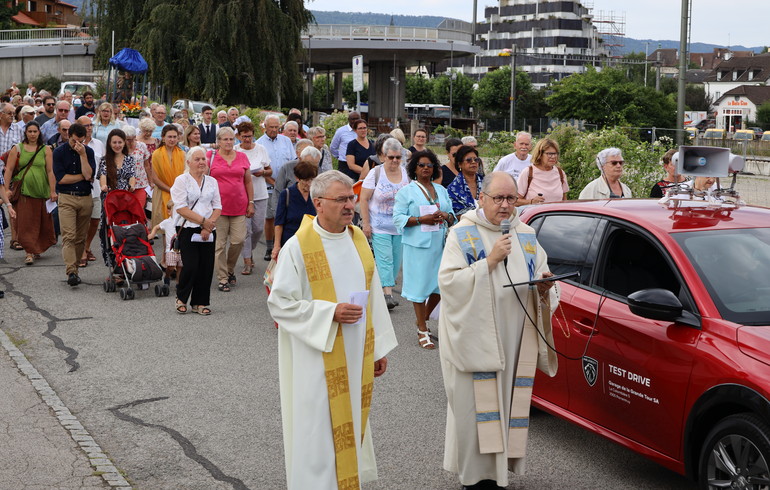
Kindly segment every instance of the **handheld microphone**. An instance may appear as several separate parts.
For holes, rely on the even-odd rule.
[[[500,222],[501,229],[501,233],[502,235],[506,235],[510,233],[510,220],[506,219],[505,219]],[[504,259],[504,264],[507,268],[507,255]]]

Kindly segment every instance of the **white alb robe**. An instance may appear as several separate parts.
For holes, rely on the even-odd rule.
[[[281,406],[288,490],[308,489],[331,490],[337,488],[335,457],[323,354],[332,350],[338,324],[333,319],[336,303],[313,299],[299,242],[295,235],[282,247],[275,270],[273,285],[268,301],[270,313],[279,326],[279,363]],[[377,480],[377,472],[369,423],[361,445],[361,382],[365,335],[365,324],[342,325],[356,441],[360,444],[357,450],[360,483]],[[350,293],[366,290],[364,269],[349,231],[338,234],[327,232],[314,219],[313,228],[320,234],[334,282],[337,299],[341,303],[349,303]],[[382,291],[376,266],[369,289],[373,299],[371,311],[375,338],[374,359],[379,360],[398,345]]]
[[[449,232],[440,267],[438,280],[442,298],[439,323],[440,353],[442,370],[448,402],[444,462],[444,469],[458,474],[462,485],[472,485],[482,480],[495,480],[499,486],[507,487],[509,466],[515,474],[523,474],[526,458],[508,459],[506,452],[481,454],[478,441],[473,381],[473,372],[496,372],[501,416],[507,429],[521,337],[526,316],[511,288],[503,288],[508,282],[502,262],[490,272],[486,258],[468,265],[453,227]],[[516,233],[535,233],[532,228],[524,224],[516,216],[511,218],[512,249],[508,259],[507,268],[513,283],[529,281],[529,274]],[[500,227],[487,221],[480,210],[472,210],[464,215],[454,228],[475,225],[488,255],[501,235]],[[538,335],[538,368],[551,376],[555,375],[557,359]],[[548,270],[546,253],[538,243],[535,278],[539,278]],[[515,288],[523,304],[529,305],[528,294],[535,294],[526,285]],[[558,285],[549,291],[552,311],[558,303]],[[503,432],[503,449],[508,447],[508,430]],[[553,339],[550,329],[545,335],[553,346]],[[535,319],[534,312],[530,307],[530,315]]]

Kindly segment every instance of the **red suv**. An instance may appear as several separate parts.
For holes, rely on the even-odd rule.
[[[599,434],[698,481],[700,488],[770,489],[770,209],[746,206],[739,209],[665,208],[653,200],[616,200],[555,203],[524,208],[521,219],[534,227],[547,254],[551,271],[557,274],[579,271],[580,277],[561,282],[562,300],[553,317],[555,349],[561,354],[558,374],[552,379],[538,372],[533,399],[535,406]]]

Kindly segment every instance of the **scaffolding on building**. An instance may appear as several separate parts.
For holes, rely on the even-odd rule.
[[[603,41],[603,45],[606,50],[610,58],[622,58],[623,54],[623,49],[625,45],[624,41],[626,33],[626,16],[625,12],[619,13],[612,11],[599,11],[595,14],[592,22],[597,27],[598,33]]]

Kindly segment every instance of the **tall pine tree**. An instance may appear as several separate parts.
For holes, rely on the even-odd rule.
[[[300,33],[313,18],[301,0],[146,0],[127,2],[123,0],[97,0],[100,23],[100,60],[106,61],[110,52],[111,31],[115,31],[116,47],[131,47],[141,52],[150,67],[149,80],[163,84],[171,94],[231,103],[244,103],[248,105],[276,105],[279,99],[298,99],[301,92],[301,78],[296,64],[302,55]]]

